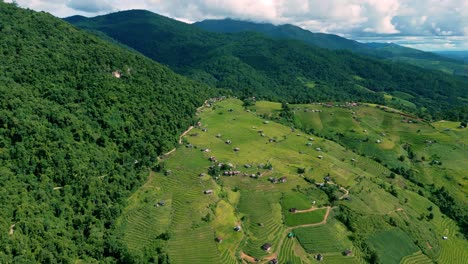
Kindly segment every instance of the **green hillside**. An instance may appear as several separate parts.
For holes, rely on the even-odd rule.
[[[249,21],[243,21],[227,18],[229,19],[209,19],[194,23],[195,26],[212,32],[227,33],[252,32],[258,32],[274,38],[299,40],[309,44],[323,48],[334,50],[347,50],[361,54],[368,55],[379,58],[387,58],[402,57],[438,61],[444,61],[457,63],[461,63],[460,61],[433,53],[405,47],[392,43],[363,43],[332,34],[319,33],[315,33],[290,24],[279,25],[275,25],[267,23],[257,23]]]
[[[464,76],[468,77],[468,64],[462,61],[455,60],[451,61],[441,60],[421,59],[408,57],[395,57],[390,60],[397,62],[402,62],[429,69],[432,69],[441,71],[451,75],[457,75]]]
[[[290,105],[288,110],[295,118],[286,121],[280,104],[262,103],[256,103],[257,111],[270,118],[280,120],[303,130],[334,141],[360,155],[374,160],[393,173],[385,176],[391,178],[398,174],[417,185],[416,191],[438,204],[443,212],[458,222],[464,233],[468,233],[468,213],[465,201],[468,191],[465,187],[467,183],[465,173],[468,169],[466,159],[468,155],[466,148],[468,129],[459,127],[460,123],[442,121],[430,124],[415,117],[390,108],[366,104],[359,106],[332,104],[300,105]]]
[[[229,19],[211,20],[205,20],[194,23],[195,26],[213,32],[227,33],[250,32],[257,32],[262,33],[270,37],[281,39],[293,39],[302,41],[309,44],[323,48],[334,50],[346,50],[373,57],[387,59],[396,62],[402,62],[418,66],[423,68],[442,71],[451,75],[467,75],[468,66],[466,66],[462,59],[456,58],[451,58],[434,53],[419,50],[402,46],[392,43],[363,43],[331,34],[319,33],[314,33],[296,26],[288,24],[275,26],[267,23],[259,23]]]
[[[183,77],[139,54],[106,42],[50,15],[17,8],[12,4],[0,3],[0,151],[0,263],[118,263],[147,262],[149,258],[165,254],[152,251],[147,255],[132,256],[125,245],[113,232],[116,218],[120,216],[128,198],[146,179],[148,167],[154,165],[158,155],[173,148],[181,132],[195,122],[194,112],[214,92],[210,89]]]
[[[349,50],[355,52],[366,54],[372,54],[374,49],[363,43],[348,39],[332,34],[318,33],[314,33],[296,26],[289,24],[275,26],[275,25],[267,23],[258,23],[247,21],[243,21],[231,19],[222,19],[218,20],[214,19],[210,19],[194,23],[195,26],[212,32],[227,33],[252,32],[258,32],[274,38],[300,40],[313,45],[323,48],[335,50]],[[379,57],[381,57],[388,54],[380,54]]]
[[[117,226],[131,252],[143,252],[154,243],[166,246],[170,263],[255,263],[267,263],[274,258],[284,263],[316,263],[317,254],[323,255],[323,263],[415,263],[419,261],[443,263],[462,263],[468,256],[468,243],[454,221],[447,217],[435,203],[431,202],[432,197],[405,175],[395,174],[372,156],[365,156],[331,140],[280,124],[274,117],[281,112],[281,104],[262,101],[246,108],[240,100],[229,99],[217,102],[211,102],[199,111],[200,123],[186,134],[179,148],[162,159],[157,171],[151,173],[148,182],[131,197],[122,217],[117,220]],[[457,142],[466,131],[458,131],[446,134],[443,130],[453,123],[434,124],[435,131],[430,124],[420,123],[412,124],[395,122],[393,134],[382,127],[373,125],[369,133],[386,133],[393,141],[397,135],[419,137],[417,133],[438,138],[438,149],[451,151],[453,142]],[[374,107],[360,106],[353,110],[378,122],[387,123],[389,118],[401,118],[399,113],[384,113]],[[467,191],[456,182],[464,184],[466,180],[463,176],[447,171],[453,177],[454,185],[446,185],[454,194]],[[317,105],[301,105],[305,108],[321,110],[317,115],[326,116],[341,115],[341,108],[322,108]],[[466,149],[459,149],[461,156],[455,156],[466,161]],[[376,153],[385,162],[393,162],[392,158]],[[341,131],[339,126],[327,125],[324,121],[324,127]],[[381,146],[387,149],[391,147],[385,138]],[[164,206],[153,206],[161,200],[166,202]],[[337,117],[340,124],[345,121],[344,117]],[[362,117],[362,123],[371,122]],[[268,251],[264,249],[264,245],[271,246]]]
[[[271,100],[301,103],[317,101],[342,101],[349,100],[385,103],[382,92],[403,92],[411,95],[410,102],[416,105],[417,109],[411,109],[428,118],[464,119],[466,115],[467,81],[434,71],[427,71],[405,64],[397,64],[359,56],[345,51],[332,51],[311,46],[300,41],[271,39],[259,33],[248,32],[235,34],[210,33],[190,24],[184,23],[146,11],[132,10],[87,19],[82,17],[73,17],[66,19],[80,27],[93,31],[98,30],[153,59],[167,65],[176,71],[192,78],[220,88],[228,88],[241,96],[254,96]]]

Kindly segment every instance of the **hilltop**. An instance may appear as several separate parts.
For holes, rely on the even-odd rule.
[[[271,100],[304,103],[316,101],[342,101],[347,100],[385,103],[385,94],[393,96],[396,100],[390,101],[395,107],[405,108],[428,118],[464,119],[466,115],[467,84],[465,80],[434,71],[428,71],[404,64],[397,64],[361,56],[345,51],[333,51],[312,46],[301,41],[272,39],[260,33],[248,32],[225,34],[208,32],[196,26],[178,21],[143,10],[131,10],[85,19],[70,19],[75,25],[88,30],[99,31],[157,61],[167,65],[177,72],[216,87],[230,89],[240,96],[254,96]],[[409,104],[401,103],[400,99],[411,102]]]
[[[195,111],[206,99],[214,94],[214,90],[176,74],[169,69],[137,53],[102,40],[48,14],[17,8],[14,4],[0,3],[0,98],[0,263],[7,263],[130,263],[142,256],[130,256],[126,248],[113,233],[115,222],[130,195],[146,178],[148,168],[155,164],[158,155],[173,148],[177,143],[179,134],[195,121]]]

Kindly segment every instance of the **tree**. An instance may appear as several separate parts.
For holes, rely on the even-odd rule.
[[[246,108],[250,106],[254,106],[256,102],[254,98],[250,97],[246,98],[245,98],[241,101],[243,101],[243,106]]]

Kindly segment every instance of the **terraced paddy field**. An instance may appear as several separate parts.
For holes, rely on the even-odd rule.
[[[293,213],[289,212],[285,214],[285,223],[286,225],[291,227],[309,224],[313,224],[320,223],[324,218],[328,209],[324,208],[322,209],[317,209],[313,211],[298,213]]]
[[[377,253],[379,259],[381,263],[399,263],[404,257],[415,253],[418,249],[409,236],[399,229],[393,229],[377,233],[371,236],[368,240],[369,245],[375,249]]]
[[[313,227],[303,227],[294,229],[294,233],[296,234],[298,240],[307,252],[312,256],[320,254],[324,257],[324,263],[363,263],[363,259],[361,258],[359,249],[356,251],[352,243],[349,239],[350,232],[346,230],[346,227],[336,220],[330,220],[327,224]],[[347,250],[350,250],[348,257],[343,253]]]
[[[403,258],[401,262],[403,264],[432,264],[433,262],[432,260],[425,255],[420,251],[417,252],[411,255],[409,255]]]
[[[353,110],[315,105],[299,106],[297,119],[305,123],[301,129],[278,123],[276,117],[281,112],[281,105],[262,101],[247,111],[238,99],[228,99],[204,108],[199,112],[200,123],[183,137],[181,146],[174,152],[161,158],[145,185],[130,198],[121,218],[117,222],[117,229],[130,252],[156,252],[167,255],[171,263],[249,263],[257,259],[259,263],[266,263],[275,258],[281,263],[317,263],[317,254],[322,254],[324,263],[365,263],[375,254],[384,263],[431,261],[442,263],[461,263],[465,260],[468,246],[454,221],[442,214],[437,205],[427,199],[428,192],[421,192],[417,182],[409,180],[398,173],[391,177],[390,164],[412,165],[423,173],[428,182],[437,183],[433,166],[422,162],[400,161],[396,155],[407,154],[407,150],[402,147],[402,140],[436,138],[441,146],[413,147],[418,156],[422,150],[430,158],[429,154],[435,152],[460,155],[454,160],[463,161],[464,148],[448,150],[442,147],[456,136],[460,142],[466,139],[457,131],[452,135],[440,128],[421,124],[419,128],[407,123],[400,125],[400,114],[390,113],[367,105]],[[467,192],[459,186],[467,179],[458,179],[459,168],[444,168],[444,172],[453,180],[447,188],[456,190],[459,195]],[[362,142],[356,142],[358,149],[344,143],[350,133]],[[380,245],[392,245],[391,257],[385,255]],[[407,243],[405,249],[397,248],[402,237]],[[305,126],[319,133],[309,134]],[[348,257],[343,254],[346,249],[352,251]],[[335,141],[336,132],[344,134]],[[452,163],[447,159],[441,158],[443,163]],[[442,240],[445,233],[450,239]],[[418,139],[418,133],[426,136]],[[361,141],[368,136],[368,142]],[[157,206],[163,200],[165,205]],[[374,141],[381,138],[380,144]]]

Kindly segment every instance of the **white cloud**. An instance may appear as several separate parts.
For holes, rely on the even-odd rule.
[[[23,7],[50,12],[56,16],[63,17],[78,14],[89,16],[98,15],[120,10],[135,9],[146,9],[164,15],[188,22],[192,22],[210,18],[223,18],[227,17],[264,22],[270,22],[276,24],[291,23],[316,32],[333,33],[354,38],[361,38],[371,36],[468,36],[468,0],[321,0],[167,0],[17,0],[18,4]]]
[[[107,0],[102,0],[98,1],[92,0],[69,0],[67,1],[66,2],[66,6],[72,9],[89,13],[93,13],[113,11],[114,10],[111,1]]]
[[[373,37],[364,37],[356,39],[362,42],[390,42],[416,49],[431,51],[446,50],[468,50],[468,36],[375,36]]]

